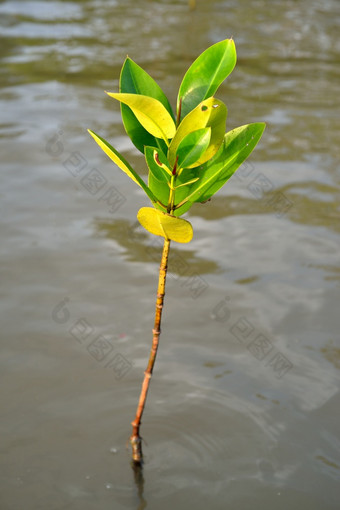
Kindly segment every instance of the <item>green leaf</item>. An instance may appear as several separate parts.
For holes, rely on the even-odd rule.
[[[197,168],[193,169],[186,169],[176,177],[175,205],[175,206],[183,201],[191,192],[193,181],[197,181],[199,178],[197,175]],[[167,206],[169,202],[170,189],[168,183],[159,182],[150,170],[148,178],[148,186],[157,199],[157,203],[154,203],[154,207],[165,212],[167,211]],[[173,215],[179,217],[191,208],[192,203],[186,202],[181,207],[174,210]]]
[[[195,164],[207,149],[209,145],[211,137],[211,127],[199,129],[188,134],[182,139],[177,149],[177,169],[193,167],[197,165]]]
[[[191,192],[191,187],[199,178],[197,175],[197,168],[193,169],[189,168],[177,175],[175,186],[175,206],[184,200]],[[150,170],[148,178],[148,185],[151,191],[157,199],[157,203],[154,203],[154,207],[165,212],[167,211],[167,206],[169,202],[170,188],[168,183],[160,182]],[[184,205],[174,210],[173,215],[177,217],[182,215],[191,207],[192,203],[186,202]]]
[[[150,169],[148,177],[148,184],[149,188],[153,194],[157,199],[157,203],[154,204],[155,207],[163,211],[166,211],[169,200],[170,189],[168,183],[159,180],[151,170]]]
[[[143,180],[116,149],[115,149],[104,139],[92,131],[88,130],[89,133],[100,147],[111,160],[124,172],[136,183],[143,189],[153,203],[157,201],[155,196],[148,187]]]
[[[157,138],[162,138],[168,145],[168,140],[174,137],[176,130],[175,122],[170,114],[161,102],[148,96],[126,93],[111,93],[107,92],[108,95],[129,106],[140,123],[150,134]]]
[[[227,109],[223,102],[212,97],[203,101],[183,119],[179,126],[173,139],[170,144],[168,154],[168,158],[171,168],[175,164],[178,148],[181,142],[187,135],[195,130],[211,127],[211,137],[209,146],[206,151],[199,159],[196,163],[199,165],[212,158],[219,148],[224,138],[227,113]]]
[[[195,168],[189,168],[184,170],[177,176],[175,186],[175,197],[174,204],[175,206],[183,201],[191,192],[192,188],[195,184],[200,178],[198,171],[199,166]],[[185,203],[182,207],[178,208],[173,211],[173,214],[178,217],[185,213],[190,208],[192,204]]]
[[[224,141],[220,149],[214,157],[203,165],[198,169],[196,168],[200,175],[200,180],[192,185],[190,192],[185,199],[177,203],[180,212],[182,206],[188,202],[192,203],[205,201],[215,194],[235,172],[251,153],[257,144],[261,137],[265,128],[265,123],[254,123],[239,127],[225,134]]]
[[[193,203],[194,202],[187,201],[186,202],[182,204],[179,208],[173,211],[173,213],[176,217],[180,217],[181,216],[185,213],[192,207]]]
[[[226,39],[215,44],[208,48],[195,60],[186,73],[180,86],[177,102],[177,112],[181,101],[181,119],[185,116],[203,100],[214,95],[216,91],[221,84],[232,71],[236,63],[236,51],[233,39]]]
[[[145,158],[149,169],[157,181],[167,184],[171,177],[172,173],[168,167],[168,162],[164,154],[153,147],[145,147]]]
[[[130,93],[149,96],[160,101],[174,119],[172,110],[167,97],[159,86],[150,75],[131,59],[127,57],[123,65],[120,76],[120,82],[119,91],[122,93]],[[123,123],[126,131],[134,144],[140,152],[144,153],[144,146],[155,146],[159,145],[166,153],[166,147],[162,140],[157,139],[145,130],[129,107],[121,103],[121,111]]]
[[[190,242],[193,236],[193,232],[192,225],[187,220],[181,219],[155,209],[147,207],[143,207],[138,211],[137,218],[141,225],[148,231],[155,235],[161,236],[167,239],[182,243],[186,243]]]
[[[169,199],[170,189],[168,183],[173,173],[168,168],[168,161],[163,152],[152,147],[145,147],[145,156],[147,164],[149,168],[148,185],[151,191],[157,199],[158,203],[153,204],[159,210],[166,211]]]

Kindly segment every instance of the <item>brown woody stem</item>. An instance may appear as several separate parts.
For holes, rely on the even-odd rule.
[[[140,430],[141,420],[145,405],[150,382],[155,362],[159,342],[159,338],[161,331],[161,321],[165,289],[168,260],[170,245],[170,240],[165,237],[159,273],[159,277],[157,293],[155,316],[152,345],[148,363],[144,376],[141,392],[135,418],[131,424],[133,429],[130,438],[130,442],[132,449],[132,458],[135,463],[141,464],[143,460]]]

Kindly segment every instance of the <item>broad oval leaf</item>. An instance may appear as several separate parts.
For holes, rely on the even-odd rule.
[[[142,179],[119,152],[115,149],[103,138],[98,135],[92,131],[88,129],[89,133],[100,147],[111,160],[124,172],[136,183],[143,189],[153,203],[156,201],[156,197]]]
[[[177,112],[181,102],[181,118],[183,118],[202,101],[207,98],[213,96],[218,88],[235,67],[236,61],[236,49],[233,39],[226,39],[211,46],[207,49],[195,60],[186,73],[180,86],[177,102]]]
[[[177,149],[177,165],[178,169],[194,167],[199,159],[207,149],[209,145],[211,137],[211,127],[199,129],[188,134],[182,139]]]
[[[179,209],[188,202],[202,202],[207,200],[216,193],[235,172],[251,153],[259,141],[265,128],[265,123],[253,123],[236,128],[226,134],[222,145],[220,149],[214,157],[199,168],[200,180],[192,185],[190,192],[185,199],[176,204]]]
[[[138,211],[137,218],[140,223],[146,230],[155,235],[161,236],[167,239],[182,243],[186,243],[190,242],[193,236],[193,232],[192,225],[186,220],[178,218],[153,208],[147,207],[143,207]]]
[[[120,76],[119,92],[124,93],[130,93],[149,96],[161,102],[173,118],[173,113],[168,100],[161,88],[150,75],[130,58],[128,56],[123,65]],[[167,151],[163,141],[152,136],[140,123],[134,114],[128,106],[121,104],[121,113],[124,126],[127,133],[138,150],[144,154],[144,146],[155,146],[160,145],[163,151]]]
[[[169,139],[173,138],[176,131],[176,127],[173,118],[161,102],[148,96],[128,93],[111,93],[107,92],[108,95],[116,99],[130,108],[143,127],[152,135],[157,138],[162,138],[167,144]]]
[[[211,128],[211,137],[209,145],[206,152],[197,160],[197,166],[212,158],[219,148],[224,138],[227,113],[227,108],[223,102],[212,97],[203,101],[191,112],[183,119],[178,128],[175,135],[170,144],[168,154],[168,160],[172,168],[176,160],[177,151],[180,143],[188,134],[198,129],[209,127]]]

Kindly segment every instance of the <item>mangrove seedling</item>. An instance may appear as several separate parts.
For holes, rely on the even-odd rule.
[[[193,236],[192,224],[181,217],[196,202],[205,203],[223,186],[251,153],[260,139],[265,127],[263,122],[247,124],[225,133],[227,108],[223,102],[215,97],[216,91],[236,65],[236,51],[233,39],[226,39],[211,46],[202,53],[188,69],[179,87],[175,116],[165,94],[151,76],[131,59],[127,57],[121,70],[119,92],[106,92],[109,96],[120,102],[122,120],[127,133],[138,150],[144,155],[148,169],[148,179],[147,184],[119,152],[102,137],[90,130],[90,134],[111,160],[138,185],[142,188],[152,203],[152,207],[142,207],[138,212],[137,217],[142,226],[151,233],[164,238],[159,275],[151,352],[145,373],[135,418],[132,423],[132,433],[130,439],[133,461],[139,465],[143,461],[140,431],[141,421],[158,348],[160,334],[170,242],[189,243]]]

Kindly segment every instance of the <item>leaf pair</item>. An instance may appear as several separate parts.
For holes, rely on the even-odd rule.
[[[222,142],[225,130],[227,111],[226,106],[220,101],[212,97],[202,102],[184,118],[177,130],[173,119],[161,102],[156,99],[144,95],[125,93],[107,93],[112,97],[129,107],[142,127],[151,135],[156,138],[161,138],[169,148],[167,152],[168,167],[172,169],[177,162],[177,170],[197,166],[210,159],[218,150]]]
[[[150,75],[131,59],[127,57],[123,65],[120,76],[119,91],[125,94],[135,94],[147,96],[160,102],[174,120],[174,116],[169,102],[163,91]],[[144,146],[151,146],[160,148],[166,152],[167,146],[164,142],[148,132],[139,121],[131,109],[126,104],[121,104],[121,113],[124,126],[129,137],[140,152],[144,153]]]
[[[149,207],[142,207],[137,214],[137,218],[143,227],[154,235],[158,235],[177,242],[184,243],[190,242],[193,236],[193,230],[191,224],[186,220],[179,218]]]
[[[215,44],[208,48],[195,60],[186,73],[180,86],[177,101],[177,118],[181,120],[198,105],[206,99],[212,97],[223,82],[232,71],[236,63],[236,49],[233,39],[226,39]],[[120,93],[144,95],[159,101],[174,120],[173,113],[167,97],[157,83],[144,70],[128,57],[125,61],[121,71],[120,80]],[[121,109],[123,123],[127,133],[136,147],[144,154],[144,146],[150,146],[162,148],[164,153],[165,146],[156,137],[148,132],[133,112],[123,103]]]

